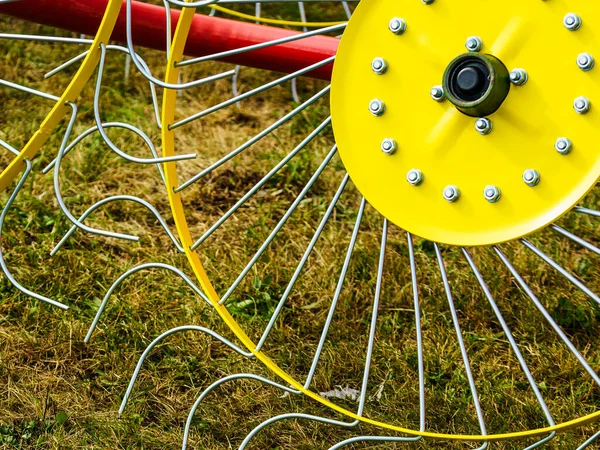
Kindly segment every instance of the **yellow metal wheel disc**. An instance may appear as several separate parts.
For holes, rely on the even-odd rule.
[[[600,27],[600,3],[587,0],[436,0],[428,4],[418,0],[363,0],[356,10],[342,38],[334,66],[331,95],[331,109],[334,132],[341,158],[353,181],[364,196],[378,211],[398,226],[421,237],[445,244],[469,246],[495,244],[521,237],[548,225],[576,205],[597,182],[600,175],[600,66],[584,71],[578,64],[579,55],[586,54],[600,58],[600,42],[596,34]],[[437,102],[432,97],[431,89],[440,86],[447,67],[459,55],[467,53],[466,42],[471,37],[479,37],[484,45],[478,53],[497,57],[509,70],[524,69],[528,81],[522,85],[512,84],[507,98],[497,111],[486,117],[492,123],[492,131],[485,136],[476,129],[477,118],[462,113],[448,100]],[[580,115],[573,107],[580,96],[588,99],[591,105],[589,112]],[[406,26],[405,32],[395,33],[390,30],[390,20],[401,19]],[[570,153],[557,151],[556,144],[560,138],[567,138],[572,146]],[[377,99],[384,104],[385,112],[377,117],[370,109],[370,103]],[[458,200],[451,202],[444,197],[445,190],[453,185],[460,193]],[[581,27],[572,31],[565,24],[570,13],[581,20]],[[417,187],[406,179],[412,169],[424,178]],[[371,64],[380,57],[388,68],[379,75]],[[530,187],[525,181],[526,174],[539,174],[539,184]],[[397,147],[390,152],[381,151],[385,139]],[[488,199],[483,192],[493,189],[501,197]]]

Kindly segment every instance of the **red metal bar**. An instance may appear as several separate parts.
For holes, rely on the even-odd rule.
[[[253,24],[196,14],[189,35],[185,50],[187,56],[198,57],[298,34],[298,32],[274,27]],[[108,0],[23,0],[19,2],[0,5],[0,12],[33,22],[88,35],[94,35],[101,21]],[[287,73],[293,72],[323,60],[335,54],[339,43],[338,39],[325,36],[314,36],[304,39],[228,57],[224,61],[241,65]],[[166,24],[164,8],[139,2],[132,1],[132,33],[135,45],[165,51]],[[112,39],[119,42],[125,42],[126,18],[124,3]],[[327,80],[331,79],[332,63],[313,71],[308,75],[314,78]],[[173,31],[180,15],[179,10],[172,10]]]

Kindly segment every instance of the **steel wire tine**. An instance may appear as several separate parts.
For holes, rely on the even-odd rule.
[[[299,0],[218,0],[218,4],[229,4],[252,3],[256,2],[261,3],[294,3]],[[340,0],[303,0],[305,3],[310,2],[337,2]],[[357,2],[361,0],[345,0],[348,2]]]
[[[407,232],[407,240],[409,252],[409,259],[411,271],[411,281],[413,292],[413,298],[415,314],[415,324],[417,344],[418,362],[419,386],[420,420],[420,432],[425,431],[426,423],[425,387],[424,353],[423,348],[423,341],[421,319],[421,312],[418,288],[416,261],[414,251],[413,239],[411,234]]]
[[[37,90],[17,84],[0,78],[0,86],[4,86],[13,89],[33,95],[39,97],[56,102],[60,101],[60,98],[54,95]]]
[[[294,157],[324,129],[331,123],[331,117],[329,117],[324,121],[287,155],[252,188],[212,226],[192,245],[191,250],[195,250],[217,229],[241,206],[251,197],[279,171],[283,167]]]
[[[167,0],[163,0],[163,3],[165,11],[165,21],[166,37],[165,35],[166,41],[166,50],[165,54],[167,61],[170,54],[171,48],[172,38],[172,34],[171,29],[172,31],[171,8],[169,3]]]
[[[527,364],[525,359],[516,342],[511,331],[502,314],[478,268],[467,249],[463,247],[462,250],[465,257],[482,289],[502,328],[504,333],[507,338],[514,353],[517,358],[530,386],[533,391],[550,427],[554,426],[555,423],[550,411]],[[555,437],[556,433],[552,432],[548,436],[528,447],[524,450],[532,450],[542,445]]]
[[[185,426],[182,444],[182,450],[186,450],[192,421],[197,409],[205,398],[214,390],[218,387],[227,382],[242,379],[255,380],[276,388],[280,389],[288,393],[297,395],[301,394],[301,392],[273,381],[261,376],[249,373],[243,373],[241,374],[235,374],[224,377],[214,382],[203,391],[196,400],[191,409],[188,415]]]
[[[341,2],[347,17],[349,20],[351,17],[352,13],[350,9],[347,1],[343,0]]]
[[[576,449],[579,450],[583,450],[587,449],[590,445],[596,442],[600,436],[600,431],[599,431],[587,440],[580,446]]]
[[[359,436],[350,438],[340,442],[330,447],[329,450],[337,450],[348,445],[361,442],[405,442],[407,443],[419,441],[421,438],[421,436],[413,437],[404,437],[382,436]]]
[[[72,38],[68,37],[49,36],[39,35],[18,34],[6,33],[0,33],[0,39],[17,40],[30,41],[34,41],[52,43],[62,43],[85,44],[93,44],[93,39]]]
[[[576,207],[575,209],[574,207],[574,211],[580,213],[596,217],[600,217],[600,211],[595,210],[587,208],[580,207]]]
[[[328,314],[319,342],[310,370],[304,385],[305,390],[309,388],[315,373],[316,369],[335,311],[343,286],[350,263],[357,239],[360,226],[364,212],[366,201],[364,197],[362,198],[345,258]]]
[[[283,83],[284,83],[300,75],[302,75],[330,63],[334,61],[335,56],[331,56],[319,62],[265,84],[259,87],[225,101],[192,115],[169,126],[169,129],[174,129],[210,114],[216,111],[231,105],[241,100],[245,99]]]
[[[176,0],[164,0],[171,4],[185,8],[196,8],[220,2],[220,0],[203,0],[199,1],[191,2]]]
[[[6,264],[1,245],[0,246],[0,264],[5,275],[11,284],[17,289],[26,295],[49,304],[65,310],[70,309],[67,305],[36,293],[24,287],[13,277]],[[32,165],[29,159],[24,159],[26,166],[23,174],[5,205],[0,216],[0,237],[2,236],[5,220],[9,210],[18,194],[21,190],[25,181],[31,172]]]
[[[286,302],[288,297],[292,290],[314,248],[318,239],[335,208],[349,180],[349,175],[346,173],[335,195],[329,205],[304,254],[296,268],[294,273],[287,286],[263,333],[260,340],[257,345],[255,351],[260,351],[265,343],[283,308]]]
[[[138,197],[127,195],[116,195],[98,201],[91,206],[79,217],[78,222],[81,223],[94,211],[107,203],[119,201],[130,201],[135,202],[144,206],[155,216],[159,223],[175,246],[180,253],[185,253],[185,250],[171,231],[166,222],[155,207],[147,201]],[[77,228],[74,224],[67,232],[49,254],[54,257],[58,251],[67,240],[75,231]]]
[[[589,250],[599,255],[600,255],[600,249],[587,241],[572,233],[557,225],[553,224],[551,228],[564,236],[584,247]]]
[[[486,436],[487,432],[479,399],[474,378],[471,369],[469,359],[459,322],[445,267],[438,243],[434,243],[434,245],[439,267],[443,282],[452,318],[464,365],[473,399],[482,436]],[[488,443],[484,442],[478,450],[487,448]]]
[[[194,154],[187,154],[174,156],[154,158],[140,158],[129,155],[117,147],[107,135],[102,125],[102,121],[99,106],[100,98],[106,53],[106,48],[102,42],[100,45],[101,49],[100,60],[98,66],[98,72],[96,86],[94,96],[94,105],[93,105],[95,121],[101,136],[110,149],[126,160],[132,162],[140,164],[152,164],[170,162],[193,159],[198,155]]]
[[[548,312],[537,297],[533,292],[525,281],[510,262],[498,246],[494,246],[495,251],[520,286],[549,324],[592,378],[599,387],[600,385],[600,378],[585,359],[579,352],[564,332]]]
[[[20,152],[16,149],[6,142],[0,139],[0,146],[2,147],[11,153],[17,156],[18,156]]]
[[[78,55],[63,63],[58,66],[44,75],[44,78],[47,79],[51,77],[79,61],[83,60],[88,54],[90,50],[86,50]],[[152,99],[155,117],[159,129],[162,129],[158,104],[158,100],[155,85],[149,80],[149,85]],[[130,55],[129,51],[126,47],[110,44],[112,45],[106,45],[106,50],[115,50],[124,53],[129,57]],[[150,71],[149,67],[143,58],[138,55],[136,55],[140,62],[146,70]]]
[[[186,66],[202,62],[214,60],[261,49],[311,37],[338,30],[343,29],[347,26],[347,22],[343,24],[335,25],[304,32],[302,33],[259,43],[226,51],[186,60],[176,63],[176,66]]]
[[[140,73],[148,80],[160,87],[169,89],[182,90],[198,86],[232,76],[233,76],[235,70],[231,70],[197,80],[187,83],[183,83],[175,84],[167,83],[155,77],[141,65],[134,48],[133,44],[132,33],[131,0],[126,0],[126,40],[129,53],[134,64]],[[183,2],[186,8],[192,8],[194,7],[193,3],[189,3]],[[213,3],[218,0],[210,0],[204,4]],[[165,0],[172,4],[179,4],[177,3],[173,3],[173,0]]]
[[[247,352],[231,342],[227,339],[214,331],[205,327],[194,325],[185,325],[170,329],[159,336],[145,349],[138,362],[129,383],[119,409],[119,414],[123,413],[144,361],[152,349],[165,338],[179,332],[194,331],[198,331],[206,334],[221,342],[239,354],[247,358],[253,358],[254,356],[251,352]]]
[[[234,157],[244,151],[282,125],[294,117],[321,98],[330,91],[330,86],[328,86],[297,107],[252,138],[247,141],[243,144],[203,170],[199,173],[173,190],[179,192],[186,188]]]
[[[155,147],[150,138],[135,126],[121,122],[107,122],[102,124],[103,128],[122,128],[131,131],[139,136],[145,143],[154,157],[158,159],[158,154],[156,151]],[[63,157],[76,147],[84,138],[99,130],[98,126],[93,126],[80,134],[66,147],[64,152]],[[56,157],[42,170],[42,173],[46,174],[53,168],[56,163]],[[166,182],[162,166],[159,162],[156,165],[162,180],[166,185]]]
[[[593,300],[599,304],[600,304],[600,298],[583,283],[539,249],[528,241],[523,238],[520,241],[529,249],[535,254],[539,257],[545,262],[556,270],[573,284],[576,286]]]
[[[297,78],[291,79],[291,90],[293,99],[296,103],[300,104],[300,98],[297,91]],[[307,18],[305,8],[303,2],[299,1],[298,4],[300,18],[302,22],[307,22]],[[305,26],[303,26],[303,31],[304,33],[308,32],[308,28]]]
[[[90,233],[108,237],[123,239],[133,241],[138,241],[140,237],[92,228],[78,221],[70,211],[64,202],[60,187],[60,167],[63,155],[77,116],[77,106],[70,102],[66,103],[72,108],[72,114],[67,126],[63,140],[59,149],[58,154],[54,168],[54,180],[53,180],[55,195],[60,208],[69,221],[79,228]]]
[[[301,202],[325,169],[331,160],[337,152],[337,146],[334,146],[298,195],[294,201],[263,243],[236,279],[231,285],[221,299],[219,303],[224,304],[239,285],[261,256],[275,238],[277,234],[283,227],[287,221],[295,211]]]
[[[157,268],[161,269],[165,269],[174,273],[183,279],[191,288],[199,296],[210,306],[212,306],[211,302],[206,296],[193,282],[184,272],[174,266],[162,263],[147,263],[132,268],[123,273],[111,286],[106,293],[92,322],[85,337],[84,342],[88,344],[109,299],[122,282],[130,276],[143,270],[153,269]]]
[[[232,78],[232,94],[235,98],[239,93],[238,92],[238,87],[237,85],[239,77],[241,66],[237,65],[236,65],[234,69],[235,72]],[[237,102],[236,105],[239,109],[241,106],[241,102]]]

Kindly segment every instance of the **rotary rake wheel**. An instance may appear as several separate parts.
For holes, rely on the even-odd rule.
[[[354,430],[354,437],[341,438],[331,449],[368,442],[381,446],[483,448],[588,448],[598,436],[596,321],[598,309],[598,202],[595,188],[600,172],[600,153],[594,148],[599,84],[594,62],[600,7],[591,2],[559,0],[534,1],[362,0],[349,22],[300,33],[239,23],[219,22],[195,13],[212,2],[167,1],[165,9],[115,0],[90,3],[72,16],[45,18],[42,0],[37,8],[23,8],[24,1],[1,6],[11,14],[88,34],[99,22],[83,20],[106,9],[96,36],[88,51],[59,66],[57,72],[84,60],[61,98],[3,81],[4,86],[57,102],[41,129],[20,152],[1,142],[15,156],[0,177],[3,190],[17,180],[0,218],[0,227],[30,174],[34,155],[67,112],[71,112],[62,143],[50,165],[58,205],[72,226],[51,253],[74,251],[61,248],[78,229],[106,237],[134,240],[133,236],[83,224],[89,215],[114,200],[139,202],[155,215],[174,247],[186,256],[188,268],[150,261],[134,266],[110,283],[85,339],[89,343],[114,292],[130,274],[157,267],[179,275],[232,332],[232,340],[200,325],[184,325],[161,333],[142,353],[119,409],[126,413],[145,361],[156,346],[174,334],[199,330],[272,373],[270,378],[252,373],[233,373],[214,382],[199,394],[184,425],[183,447],[193,444],[194,417],[230,380],[255,380],[291,395],[308,398],[321,413],[288,412],[260,422],[240,440],[239,449],[248,447],[259,432],[278,421],[299,420]],[[150,201],[124,194],[99,200],[77,217],[61,198],[60,168],[70,151],[91,133],[98,133],[108,148],[129,162],[158,168],[157,183],[167,197],[176,233]],[[153,138],[130,123],[103,123],[100,96],[111,50],[124,52],[150,85],[160,134]],[[308,99],[279,112],[265,129],[226,139],[233,149],[209,148],[199,158],[179,150],[203,141],[209,128],[226,119],[224,111],[248,103],[261,114],[269,113],[270,92],[301,75],[332,82],[313,82]],[[235,69],[214,73],[214,60],[282,72],[232,95],[219,89],[219,83],[239,72]],[[76,99],[96,69],[92,106],[95,124],[77,137],[71,136],[77,119]],[[152,159],[130,156],[106,133],[111,126],[135,132],[154,153]],[[163,79],[158,78],[135,52],[136,35],[145,46],[169,51]],[[2,266],[11,283],[26,294],[55,305],[65,307],[18,284],[3,261]],[[211,99],[197,112],[189,92]],[[108,44],[111,37],[125,41],[125,48]],[[204,208],[217,197],[219,208]],[[183,270],[192,270],[200,288]],[[232,197],[219,195],[221,190],[234,190]],[[162,90],[162,105],[158,105],[157,89]]]

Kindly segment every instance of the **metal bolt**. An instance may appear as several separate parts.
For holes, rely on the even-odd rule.
[[[387,72],[388,68],[388,62],[384,59],[380,57],[376,57],[372,62],[371,66],[373,71],[377,74],[381,75]]]
[[[406,30],[407,26],[406,22],[402,19],[396,17],[391,19],[388,26],[390,31],[395,34],[399,35],[403,34]]]
[[[569,154],[572,151],[573,145],[570,139],[563,137],[559,138],[558,138],[555,144],[555,148],[560,154],[565,155]]]
[[[540,173],[537,170],[533,169],[527,169],[523,174],[523,180],[528,186],[533,187],[538,185],[541,179]]]
[[[574,102],[574,107],[575,111],[579,114],[585,114],[589,112],[591,108],[591,104],[589,99],[585,97],[581,96],[581,97],[576,98]]]
[[[528,76],[527,72],[523,69],[519,68],[512,70],[510,74],[510,80],[514,85],[521,86],[525,84],[528,80]]]
[[[409,184],[413,185],[414,186],[418,186],[424,181],[424,177],[423,172],[417,169],[411,169],[407,174],[406,178]]]
[[[476,121],[476,130],[482,135],[487,135],[491,133],[493,126],[492,121],[489,119],[485,118],[481,118]]]
[[[466,44],[466,48],[471,52],[479,52],[483,47],[483,42],[481,38],[476,36],[472,36],[467,39]]]
[[[440,102],[444,101],[446,97],[445,96],[445,92],[442,86],[435,86],[431,89],[430,94],[434,101]]]
[[[458,187],[453,185],[449,185],[444,189],[443,194],[444,199],[448,201],[449,202],[455,202],[459,199],[461,194],[459,189]]]
[[[582,24],[582,20],[580,16],[574,13],[568,13],[564,18],[563,22],[565,27],[569,30],[571,31],[575,31],[579,29],[580,28]]]
[[[422,0],[423,3],[427,5],[433,4],[435,0]]]
[[[371,113],[375,116],[379,116],[383,115],[386,109],[384,102],[378,99],[374,99],[370,101],[369,105],[369,109]]]
[[[577,62],[578,67],[584,71],[589,71],[594,67],[595,63],[595,61],[593,57],[590,53],[585,52],[578,55]]]
[[[381,145],[381,149],[385,154],[390,155],[394,154],[396,151],[398,147],[397,142],[392,138],[386,138],[382,141]]]
[[[487,201],[491,203],[495,203],[499,201],[501,197],[501,192],[499,188],[493,185],[489,185],[485,187],[484,192],[484,196]]]

